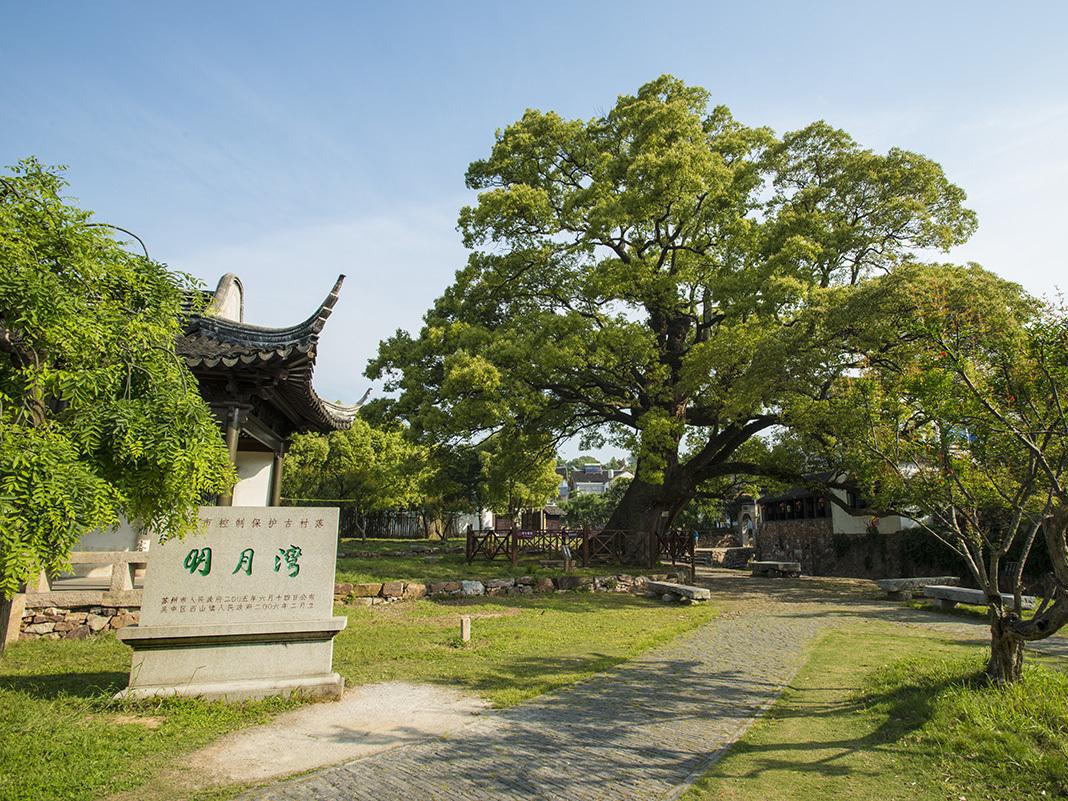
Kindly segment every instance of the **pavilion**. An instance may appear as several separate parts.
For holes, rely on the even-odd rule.
[[[221,505],[276,506],[280,504],[283,459],[293,433],[322,432],[350,428],[361,404],[343,405],[326,401],[315,392],[312,382],[320,334],[338,299],[344,276],[339,276],[332,290],[308,318],[292,327],[270,328],[254,325],[244,321],[244,292],[241,280],[231,272],[221,278],[214,292],[205,292],[205,312],[188,317],[176,349],[198,381],[201,394],[218,420],[239,479],[231,494],[218,499]]]

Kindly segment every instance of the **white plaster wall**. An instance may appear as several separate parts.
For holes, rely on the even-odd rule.
[[[832,502],[831,506],[832,514],[832,531],[837,533],[852,534],[866,533],[871,514],[853,515]],[[842,490],[831,490],[842,501],[846,501],[846,492]]]
[[[253,452],[239,451],[237,455],[237,465],[238,481],[233,490],[233,506],[268,506],[270,502],[270,491],[273,462],[273,454],[265,452]]]

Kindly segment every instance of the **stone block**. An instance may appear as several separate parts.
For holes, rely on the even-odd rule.
[[[404,582],[400,581],[391,581],[383,583],[381,591],[381,596],[387,598],[399,598],[403,596],[404,592]]]
[[[577,590],[580,586],[580,581],[581,577],[573,575],[558,576],[554,581],[556,589],[565,591],[570,590]]]
[[[417,599],[425,597],[427,593],[427,588],[425,584],[414,582],[409,582],[405,584],[403,595],[404,599]]]
[[[55,624],[54,622],[48,621],[49,622],[32,623],[24,628],[24,633],[35,635],[42,635],[53,631]]]
[[[354,606],[372,606],[374,598],[368,597],[355,597],[349,602]]]
[[[87,624],[90,630],[95,633],[104,630],[109,625],[110,617],[94,614],[90,614],[87,619]]]
[[[553,579],[546,577],[536,579],[535,590],[538,592],[552,592],[555,588]]]
[[[79,640],[86,639],[90,633],[89,627],[85,624],[81,624],[76,626],[65,634],[65,639]]]
[[[83,612],[72,612],[68,614],[67,619],[68,620],[75,623],[84,623],[87,619],[87,613]]]
[[[76,624],[68,621],[55,622],[54,626],[53,631],[63,633],[72,630]]]
[[[513,587],[515,584],[515,578],[498,578],[496,579],[491,579],[485,582],[485,587],[488,589]]]
[[[535,580],[533,576],[523,576],[516,579],[515,580],[516,585],[523,586],[535,586]]]
[[[710,591],[706,588],[698,587],[676,583],[658,582],[649,582],[647,585],[650,591],[661,593],[669,593],[676,596],[685,597],[692,600],[703,601],[710,599]]]
[[[381,593],[383,584],[379,583],[358,583],[353,585],[351,592],[356,597],[372,597],[377,596]]]
[[[353,585],[350,583],[336,583],[334,587],[334,596],[345,596],[353,591]]]
[[[480,581],[461,581],[460,586],[461,593],[465,596],[480,596],[485,594],[485,585]]]
[[[937,600],[939,608],[950,609],[957,603],[963,603],[977,605],[986,605],[987,601],[985,594],[982,590],[942,585],[932,585],[923,587],[924,596]],[[1033,609],[1036,604],[1036,599],[1032,596],[1021,596],[1022,609]],[[1001,593],[1002,600],[1011,609],[1015,603],[1014,597],[1008,593]]]
[[[448,581],[450,582],[445,582],[442,588],[442,591],[450,593],[458,592],[462,590],[462,586],[460,581]]]
[[[957,586],[960,582],[959,577],[949,576],[934,576],[930,577],[918,577],[902,578],[880,579],[875,582],[879,587],[888,593],[905,593],[918,592],[922,593],[922,589],[926,586]]]
[[[497,597],[506,595],[509,588],[501,587],[486,587],[485,591],[485,595]]]
[[[112,629],[119,630],[134,623],[132,616],[126,613],[121,613],[111,618],[110,624]]]

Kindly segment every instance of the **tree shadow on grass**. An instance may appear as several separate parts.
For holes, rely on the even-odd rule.
[[[111,671],[15,675],[0,676],[0,690],[13,691],[38,699],[54,699],[60,697],[69,696],[91,699],[110,699],[112,695],[127,686],[129,676],[127,672]]]
[[[909,683],[881,691],[866,692],[847,700],[804,702],[804,694],[821,689],[809,687],[792,696],[788,704],[781,705],[768,715],[769,724],[779,721],[844,718],[864,714],[866,710],[877,709],[881,721],[875,728],[860,736],[823,739],[812,739],[811,734],[833,724],[815,723],[806,729],[810,736],[795,741],[741,742],[731,752],[741,758],[738,763],[728,763],[720,778],[753,779],[767,772],[809,773],[821,777],[869,775],[876,778],[881,776],[883,767],[876,763],[865,769],[866,762],[849,761],[850,757],[860,752],[892,755],[908,751],[902,742],[932,719],[938,696],[963,682],[978,689],[986,683],[981,672],[962,677],[936,678],[922,675],[914,677]],[[730,770],[733,764],[747,765],[745,770]]]

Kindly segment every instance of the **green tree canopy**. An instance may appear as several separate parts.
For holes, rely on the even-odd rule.
[[[175,353],[175,341],[195,283],[143,255],[130,254],[107,227],[64,200],[62,174],[29,158],[0,178],[0,590],[8,595],[37,570],[59,571],[80,535],[118,523],[120,513],[147,526],[160,537],[182,535],[194,528],[196,505],[232,486],[234,475],[216,423],[200,397],[196,381]]]
[[[557,458],[549,438],[499,433],[485,441],[480,451],[482,479],[481,495],[488,509],[513,516],[521,509],[540,507],[557,495],[560,479],[555,470]]]
[[[419,507],[424,501],[424,483],[427,479],[426,448],[410,443],[401,430],[376,427],[358,416],[350,429],[320,434],[296,435],[286,457],[286,467],[283,473],[283,495],[288,500],[320,502],[349,501],[363,513]]]
[[[826,405],[810,407],[810,447],[822,451],[859,486],[873,509],[905,515],[959,554],[973,582],[985,591],[991,613],[992,651],[988,672],[999,682],[1019,678],[1025,640],[1046,638],[1068,623],[1068,483],[1068,423],[1064,403],[1068,387],[1068,316],[1028,296],[1021,288],[975,266],[905,266],[854,291],[834,313],[846,319],[864,319],[851,338],[857,352],[871,354],[864,364],[835,383]],[[1047,548],[1053,569],[1045,603],[1031,620],[1017,614],[1024,564],[1036,540]],[[1001,592],[1016,595],[1016,604],[1004,603]]]
[[[616,528],[634,529],[669,523],[708,480],[760,468],[738,459],[738,450],[748,439],[788,422],[795,402],[819,396],[844,365],[837,334],[803,312],[833,287],[856,284],[871,273],[891,270],[918,248],[947,248],[968,238],[976,224],[962,190],[949,182],[936,162],[900,149],[877,155],[823,121],[777,138],[768,128],[745,126],[723,106],[709,107],[709,93],[664,75],[591,120],[567,120],[554,113],[531,110],[498,134],[488,157],[470,164],[466,184],[480,192],[477,205],[463,209],[458,223],[471,254],[467,265],[429,311],[417,338],[400,331],[384,343],[367,372],[400,394],[377,402],[410,424],[413,435],[430,442],[478,439],[505,429],[562,441],[579,435],[590,447],[610,442],[637,455],[638,473],[609,523]]]

